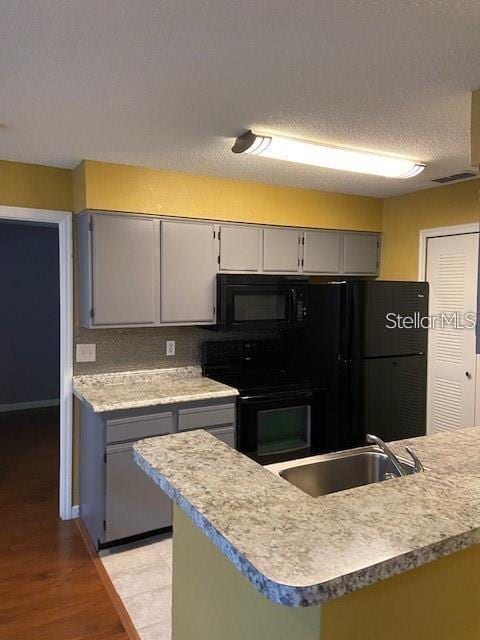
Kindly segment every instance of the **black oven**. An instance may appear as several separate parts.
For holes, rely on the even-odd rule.
[[[242,395],[238,400],[237,449],[262,464],[266,464],[313,455],[323,448],[321,443],[323,422],[321,408],[323,399],[321,391],[309,389],[264,394]]]
[[[236,330],[270,328],[280,328],[305,325],[308,318],[308,278],[299,276],[241,275],[218,274],[217,279],[217,328],[224,330]]]
[[[236,430],[236,446],[238,450],[263,465],[289,460],[325,452],[327,444],[327,395],[324,385],[307,377],[302,366],[289,366],[292,343],[282,337],[273,339],[235,340],[223,340],[207,341],[202,344],[202,370],[205,375],[238,390]]]

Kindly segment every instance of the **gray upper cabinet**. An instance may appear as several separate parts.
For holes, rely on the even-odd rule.
[[[219,229],[219,271],[240,271],[257,272],[260,268],[260,249],[261,229],[257,227],[253,227],[246,225],[221,225]]]
[[[264,228],[263,233],[263,270],[267,272],[277,272],[282,273],[287,272],[297,273],[299,270],[299,229]]]
[[[312,230],[306,230],[303,234],[303,272],[310,274],[337,274],[341,272],[342,265],[341,262],[341,233],[332,231]]]
[[[92,326],[115,325],[148,325],[155,323],[158,279],[156,254],[158,250],[155,240],[159,222],[154,219],[138,216],[92,214],[90,226],[91,236],[91,278],[90,287],[92,299]]]
[[[214,223],[206,221],[174,220],[144,215],[89,211],[77,217],[78,288],[78,312],[80,324],[87,328],[215,324],[215,281],[217,272],[278,274],[345,275],[378,275],[380,234],[372,232],[334,231],[318,229],[302,229],[243,224]]]
[[[215,317],[214,306],[216,266],[215,257],[214,224],[208,223],[163,221],[161,231],[161,323],[213,323]]]
[[[379,235],[375,233],[347,233],[343,233],[343,273],[354,275],[377,275],[379,266]]]

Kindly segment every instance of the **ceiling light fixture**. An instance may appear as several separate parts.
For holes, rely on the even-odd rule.
[[[261,155],[265,157],[338,170],[382,176],[392,178],[408,178],[416,176],[424,170],[425,164],[412,160],[399,157],[325,145],[274,135],[257,135],[250,130],[237,138],[232,148],[233,153],[242,154]]]

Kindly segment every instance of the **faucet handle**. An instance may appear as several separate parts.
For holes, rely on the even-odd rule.
[[[405,446],[406,450],[412,459],[414,463],[415,472],[420,472],[424,471],[424,467],[422,463],[415,452],[410,446]]]

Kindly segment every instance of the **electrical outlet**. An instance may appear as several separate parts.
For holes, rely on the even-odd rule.
[[[96,344],[76,344],[76,362],[96,362]]]
[[[169,356],[174,356],[175,354],[175,340],[167,340],[166,343],[166,355]]]

